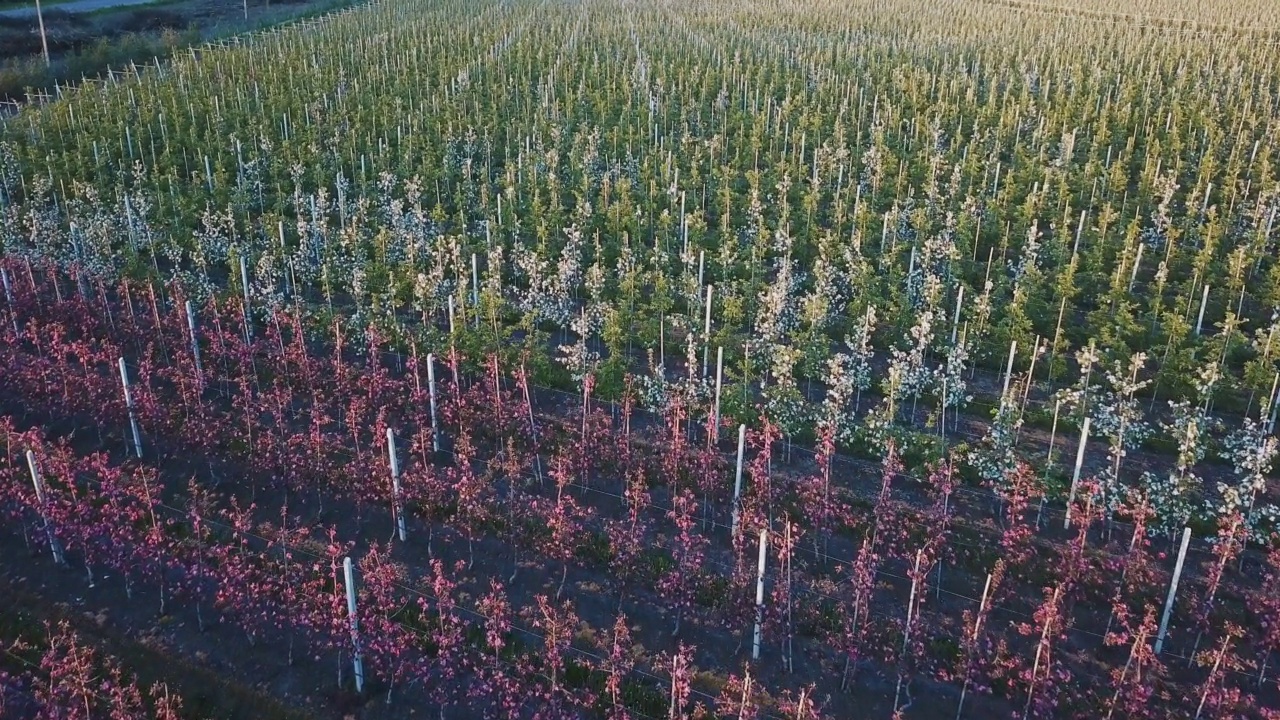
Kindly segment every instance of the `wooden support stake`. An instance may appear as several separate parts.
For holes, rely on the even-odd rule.
[[[399,538],[403,543],[406,539],[406,523],[401,498],[400,470],[396,448],[394,432],[389,426],[386,430],[389,462],[393,488],[393,513],[395,518]]]
[[[67,565],[61,544],[57,539],[53,527],[45,513],[46,496],[44,484],[37,465],[33,451],[27,449],[26,456],[31,474],[42,521],[54,559],[60,565]]]
[[[746,425],[740,424],[738,434],[737,456],[731,525],[731,537],[736,537],[740,512],[740,499],[742,483]]]
[[[135,453],[138,458],[142,458],[142,449],[140,437],[140,431],[133,401],[131,394],[125,361],[123,357],[118,358],[119,373],[122,381],[123,392],[130,422]]]
[[[1071,486],[1065,514],[1064,529],[1070,529],[1071,509],[1076,496],[1081,473],[1083,459],[1087,442],[1091,422],[1091,418],[1086,417],[1082,426],[1081,435],[1077,451]]]
[[[356,601],[356,590],[354,580],[354,572],[351,557],[346,557],[343,564],[346,595],[351,636],[353,645],[353,664],[357,693],[362,693],[365,679],[364,670],[360,647],[359,631]]]
[[[752,656],[753,661],[759,659],[762,637],[762,628],[764,608],[764,586],[767,545],[767,529],[762,529],[760,535],[756,597],[756,618],[753,637]]]
[[[1198,317],[1196,325],[1196,335],[1198,336],[1202,334],[1202,326],[1206,310],[1210,289],[1210,287],[1207,283],[1204,287],[1202,295],[1202,301],[1200,305]]]
[[[190,337],[190,341],[196,373],[197,385],[203,387],[202,366],[195,317],[193,306],[191,300],[186,300],[185,305],[186,316]]]
[[[437,414],[436,382],[434,364],[434,354],[428,354],[426,360],[428,379],[429,401],[432,431],[433,451],[440,452],[440,437]]]
[[[1191,536],[1191,528],[1185,527],[1172,578],[1164,607],[1156,641],[1154,651],[1158,656],[1162,650],[1175,599],[1178,586]]]

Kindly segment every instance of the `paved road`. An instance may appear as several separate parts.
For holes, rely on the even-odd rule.
[[[157,0],[71,0],[73,1],[42,6],[45,13],[55,10],[70,12],[88,12],[115,7],[121,7],[150,4]],[[24,18],[36,16],[35,4],[33,0],[30,6],[5,10],[0,10],[0,17]]]

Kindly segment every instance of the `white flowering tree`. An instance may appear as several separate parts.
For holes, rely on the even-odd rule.
[[[705,412],[706,417],[710,418],[711,414],[712,387],[707,378],[700,373],[699,352],[701,345],[692,325],[681,316],[674,316],[675,326],[685,328],[685,350],[686,372],[684,377],[669,385],[670,389],[681,398],[681,407],[691,414],[700,409]]]
[[[959,257],[956,241],[956,219],[952,213],[947,213],[940,232],[929,235],[920,245],[915,255],[906,280],[908,299],[913,308],[936,310],[945,294],[952,274],[952,262]]]
[[[1162,423],[1162,428],[1178,444],[1178,454],[1174,465],[1167,473],[1143,472],[1141,484],[1155,513],[1147,525],[1152,534],[1166,534],[1171,537],[1187,525],[1190,519],[1198,513],[1203,481],[1193,469],[1207,455],[1203,440],[1211,422],[1199,407],[1185,400],[1169,402],[1172,419]]]
[[[928,350],[933,340],[933,327],[934,313],[930,310],[925,310],[919,313],[909,333],[911,344],[906,350],[895,348],[891,350],[891,367],[897,367],[898,381],[892,388],[886,387],[886,396],[891,398],[894,413],[900,412],[902,403],[909,399],[913,402],[912,413],[910,419],[914,420],[914,404],[920,396],[930,390],[935,379],[934,372],[927,367],[926,362]]]
[[[948,348],[944,365],[936,370],[937,376],[936,381],[938,385],[943,409],[953,408],[957,411],[953,413],[955,426],[958,430],[959,410],[972,400],[973,396],[967,393],[967,383],[964,376],[969,356],[967,329]]]
[[[1138,379],[1147,359],[1145,353],[1134,353],[1127,363],[1118,362],[1104,374],[1109,387],[1092,409],[1093,427],[1109,440],[1108,465],[1098,476],[1103,502],[1110,514],[1122,505],[1125,493],[1121,489],[1120,475],[1123,461],[1129,451],[1138,447],[1151,433],[1150,425],[1145,421],[1140,404],[1135,397],[1138,391],[1150,384],[1150,379]]]
[[[647,349],[647,355],[649,370],[648,374],[640,376],[638,386],[641,405],[646,408],[656,413],[662,413],[666,410],[671,393],[671,386],[665,377],[665,373],[655,358],[655,353],[653,349]]]
[[[808,427],[810,422],[808,405],[796,384],[794,377],[794,368],[801,355],[799,350],[783,345],[774,345],[769,352],[772,362],[769,380],[763,388],[763,411],[766,418],[780,429],[787,440],[787,460],[789,461],[791,438]]]
[[[845,344],[850,349],[848,368],[854,388],[854,408],[855,412],[859,409],[862,392],[871,387],[872,377],[871,362],[874,356],[872,337],[877,321],[875,305],[868,304],[862,316],[861,321],[856,324],[851,335],[846,338]]]
[[[1008,479],[1014,477],[1019,461],[1015,449],[1018,433],[1023,423],[1015,403],[1002,401],[998,407],[992,422],[982,440],[969,451],[966,459],[981,478],[999,493],[1003,494],[1007,489],[1004,485]]]
[[[1250,540],[1262,542],[1269,537],[1280,517],[1280,509],[1271,504],[1257,505],[1258,495],[1266,491],[1266,477],[1271,471],[1278,447],[1277,438],[1266,433],[1264,424],[1246,417],[1241,427],[1224,441],[1225,457],[1233,463],[1236,479],[1235,483],[1217,483],[1220,500],[1205,502],[1206,516],[1218,519],[1240,513],[1244,516]]]
[[[791,256],[788,254],[779,259],[774,279],[759,295],[759,308],[755,320],[755,335],[765,343],[777,343],[787,337],[794,328],[797,318],[795,299],[798,295],[799,282]]]
[[[854,429],[852,404],[857,390],[856,377],[853,371],[853,360],[850,355],[843,353],[835,353],[828,359],[822,378],[823,382],[826,387],[826,394],[818,414],[817,427],[819,431],[830,429],[833,438],[840,442],[849,442],[852,438]]]
[[[599,328],[599,318],[584,310],[571,321],[571,329],[576,337],[575,342],[558,346],[559,361],[568,371],[579,392],[583,391],[586,377],[594,375],[600,358],[599,354],[589,349],[589,342]]]
[[[1079,377],[1075,385],[1059,390],[1055,395],[1055,400],[1067,411],[1067,415],[1079,425],[1095,406],[1099,395],[1098,387],[1093,384],[1093,376],[1100,358],[1092,339],[1087,346],[1074,354],[1079,367]]]

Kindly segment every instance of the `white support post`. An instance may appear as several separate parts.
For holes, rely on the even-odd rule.
[[[683,250],[687,252],[689,243],[687,218],[685,209],[686,195],[684,191],[681,191],[680,198],[680,230]],[[657,128],[656,122],[654,128],[656,138]],[[676,180],[678,181],[678,174]]]
[[[718,441],[720,420],[720,404],[722,388],[724,349],[722,345],[717,351],[717,364],[715,385],[714,406],[711,430],[713,441]]]
[[[1058,425],[1060,412],[1061,400],[1055,400],[1054,411],[1051,426],[1051,431],[1049,445],[1045,460],[1046,472],[1052,462],[1053,454],[1056,438],[1056,432]]]
[[[297,291],[291,279],[291,262],[289,258],[284,226],[284,222],[280,220],[277,229],[281,252],[281,267],[283,276],[285,283],[285,290],[286,296],[292,296]]]
[[[190,337],[190,341],[197,378],[197,386],[203,386],[202,370],[202,366],[193,306],[191,300],[185,301],[185,310]]]
[[[760,536],[756,596],[756,619],[754,629],[752,651],[752,660],[759,660],[762,637],[762,627],[764,607],[764,584],[767,548],[767,529],[761,529]]]
[[[707,285],[706,293],[703,350],[703,364],[701,377],[705,378],[708,373],[708,356],[711,326],[713,287],[712,285]]]
[[[1078,253],[1081,238],[1087,215],[1087,210],[1081,212],[1076,231],[1073,244],[1072,259],[1074,260]]]
[[[26,456],[32,478],[38,504],[40,508],[40,514],[51,550],[55,561],[62,566],[67,564],[60,544],[56,537],[53,527],[45,513],[46,498],[44,485],[36,461],[33,451],[27,449]]]
[[[1012,340],[1010,346],[1009,354],[1007,364],[1000,401],[1002,405],[1005,401],[1008,391],[1016,353],[1017,344],[1016,340]]]
[[[140,437],[140,431],[130,388],[126,366],[124,358],[120,357],[118,360],[119,373],[121,378],[124,396],[128,413],[132,434],[135,454],[138,458],[142,458],[142,449]]]
[[[1202,326],[1206,310],[1210,289],[1210,287],[1207,283],[1204,287],[1196,326],[1196,335],[1198,336],[1202,334]]]
[[[432,433],[433,451],[440,452],[440,443],[437,413],[436,382],[434,364],[434,354],[428,354],[426,359],[428,379],[429,399]]]
[[[905,623],[903,629],[902,653],[905,658],[907,652],[912,626],[914,607],[918,590],[919,567],[922,559],[923,549],[917,551],[915,559]],[[897,713],[903,678],[900,672],[895,692],[894,707],[895,714]]]
[[[1136,280],[1136,276],[1140,267],[1143,255],[1145,244],[1139,244],[1129,280],[1127,288],[1127,292],[1132,292],[1133,286]]]
[[[1173,607],[1182,570],[1191,535],[1191,528],[1185,527],[1171,582],[1164,607],[1156,641],[1153,649],[1157,655],[1161,653]]]
[[[1273,395],[1270,418],[1268,422],[1268,433],[1274,432],[1277,421],[1277,417],[1280,412],[1280,387],[1276,391]],[[1280,379],[1280,372],[1273,381],[1273,387]]]
[[[958,290],[953,319],[953,325],[950,340],[951,345],[955,345],[957,338],[959,323],[964,296],[964,287],[962,284]]]
[[[395,517],[398,535],[403,543],[406,539],[406,523],[401,498],[400,470],[396,448],[394,431],[389,426],[386,431],[389,463],[392,480],[393,498],[393,513]]]
[[[1082,426],[1080,439],[1077,450],[1072,480],[1065,515],[1064,529],[1070,529],[1071,508],[1076,496],[1081,473],[1083,460],[1091,422],[1091,417],[1086,417]]]
[[[50,66],[51,62],[48,47],[46,31],[43,16],[42,8],[40,0],[36,0],[35,4],[38,23],[38,28],[41,40],[43,61],[46,67]]]
[[[364,670],[360,647],[358,619],[356,604],[356,590],[354,582],[354,572],[351,557],[346,557],[343,564],[346,595],[351,636],[353,645],[353,664],[357,693],[362,693],[365,679]]]
[[[455,306],[453,296],[449,295],[447,299],[447,307],[449,330],[451,337],[455,332]]]
[[[915,602],[918,590],[918,586],[919,568],[922,558],[923,549],[917,551],[914,564],[913,576],[906,616],[906,622],[904,627],[903,652],[905,654],[908,646]]]
[[[736,537],[738,526],[740,511],[739,507],[743,475],[746,424],[740,424],[738,434],[737,456],[731,525],[731,537]]]
[[[239,266],[241,278],[243,294],[243,313],[246,342],[252,342],[253,337],[250,310],[250,289],[248,279],[247,264],[244,255],[239,255]]]
[[[1265,423],[1267,428],[1267,433],[1271,432],[1273,424],[1270,419],[1274,414],[1274,407],[1277,397],[1277,389],[1280,389],[1280,371],[1273,377],[1273,382],[1261,411],[1261,421]]]
[[[2,281],[7,303],[10,311],[12,326],[16,337],[20,332],[17,320],[17,312],[12,293],[11,283],[6,269],[0,267],[0,281]]]
[[[472,291],[472,298],[473,306],[479,308],[479,292],[478,269],[478,258],[476,253],[473,253],[471,257]]]

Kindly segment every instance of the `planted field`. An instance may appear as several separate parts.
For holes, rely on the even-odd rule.
[[[931,2],[383,2],[216,46],[63,92],[63,99],[4,118],[0,131],[0,578],[19,601],[0,631],[0,710],[22,717],[163,717],[730,718],[1279,718],[1280,536],[1274,463],[1280,394],[1276,31],[1269,4],[1151,0],[1117,14],[1101,3]]]

